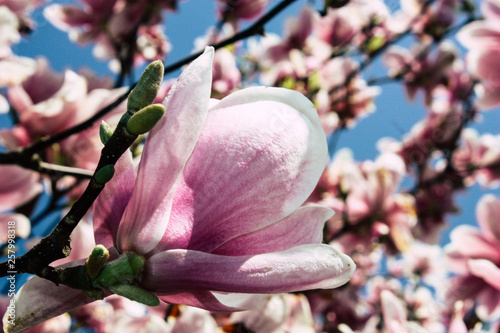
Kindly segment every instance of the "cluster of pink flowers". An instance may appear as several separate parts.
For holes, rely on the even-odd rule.
[[[164,59],[170,50],[170,45],[163,31],[161,10],[175,10],[177,6],[177,0],[159,1],[154,0],[142,1],[112,0],[99,1],[91,0],[82,0],[83,6],[52,4],[45,8],[44,13],[46,18],[56,27],[67,32],[72,40],[81,44],[95,42],[94,53],[96,57],[104,59],[116,58],[121,61],[113,67],[127,72],[131,70],[128,66],[158,59]],[[125,62],[125,57],[131,57],[132,63]]]

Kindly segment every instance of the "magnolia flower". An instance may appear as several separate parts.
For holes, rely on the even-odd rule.
[[[458,276],[450,281],[447,292],[447,298],[452,304],[459,300],[475,299],[476,305],[475,311],[478,317],[483,320],[497,320],[500,316],[500,246],[500,231],[498,222],[500,217],[500,199],[491,194],[487,194],[480,199],[476,208],[477,219],[480,229],[465,225],[455,228],[450,234],[451,242],[445,248],[449,269]]]
[[[254,332],[267,332],[271,333],[292,332],[314,333],[314,322],[308,300],[304,295],[286,294],[280,294],[276,295],[271,295],[257,309],[233,313],[228,320],[233,323],[243,323],[245,327]]]
[[[500,54],[500,44],[499,40],[500,32],[498,25],[500,18],[500,2],[493,0],[488,0],[481,3],[481,11],[485,19],[469,23],[460,30],[457,34],[457,40],[465,47],[469,50],[466,59],[467,67],[472,76],[481,80],[482,87],[478,91],[478,100],[476,104],[479,108],[484,109],[492,108],[500,103],[499,94],[500,84],[500,72],[498,68],[498,57]]]
[[[0,211],[11,210],[29,201],[41,192],[43,188],[39,182],[40,178],[36,172],[24,169],[18,166],[12,165],[2,165],[0,168]]]
[[[19,113],[20,121],[20,125],[16,128],[22,128],[31,141],[35,140],[44,135],[50,135],[61,131],[83,120],[88,116],[83,112],[78,113],[78,106],[83,102],[87,92],[87,85],[85,79],[71,70],[66,70],[62,75],[51,70],[47,60],[41,57],[37,61],[36,71],[19,85],[12,86],[8,91],[8,97],[11,104]],[[13,133],[19,142],[26,141]]]
[[[285,89],[260,87],[241,90],[219,101],[209,99],[211,87],[213,48],[208,48],[206,52],[190,65],[171,89],[165,102],[167,112],[149,134],[136,172],[129,154],[123,155],[115,166],[116,172],[95,203],[94,224],[96,242],[119,254],[133,253],[144,257],[144,271],[136,285],[156,295],[165,302],[190,305],[213,311],[233,311],[255,306],[259,295],[237,295],[228,293],[262,294],[337,287],[347,282],[352,274],[355,266],[351,259],[321,242],[324,221],[332,216],[332,211],[322,206],[300,206],[312,192],[328,159],[326,139],[315,109],[309,101],[299,93]],[[35,277],[22,287],[16,297],[16,325],[8,328],[17,331],[91,301],[81,291],[55,285]]]

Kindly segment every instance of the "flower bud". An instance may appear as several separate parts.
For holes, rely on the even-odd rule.
[[[109,251],[104,246],[99,244],[93,250],[91,254],[87,260],[85,264],[87,273],[90,278],[93,279],[99,274],[102,268],[109,257]]]
[[[157,296],[152,293],[145,290],[137,286],[133,285],[123,284],[114,285],[107,288],[114,293],[127,298],[134,301],[139,302],[148,306],[157,306],[161,304]]]
[[[128,102],[127,106],[128,110],[136,111],[141,109],[151,104],[154,100],[160,88],[161,83],[163,79],[163,75],[164,71],[163,63],[159,60],[158,60],[151,63],[145,70],[135,88],[131,92],[128,98]]]
[[[154,104],[145,107],[134,114],[128,121],[126,126],[129,133],[136,135],[144,134],[145,133],[152,129],[161,118],[165,112],[165,106],[162,104]]]
[[[100,139],[103,144],[106,144],[113,133],[113,131],[109,125],[104,121],[102,121],[100,126],[100,130],[99,133]]]
[[[110,164],[103,167],[97,171],[96,172],[94,176],[95,181],[99,184],[103,185],[109,181],[110,180],[111,180],[115,172],[114,167],[112,164]]]

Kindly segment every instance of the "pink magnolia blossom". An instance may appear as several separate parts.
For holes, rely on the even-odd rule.
[[[18,85],[22,83],[25,79],[34,73],[36,69],[36,61],[33,59],[25,57],[20,57],[13,55],[2,59],[0,59],[0,86],[14,85]]]
[[[81,120],[85,119],[85,114],[77,114],[78,107],[83,101],[87,92],[87,87],[85,79],[72,71],[66,70],[64,74],[54,73],[49,66],[47,60],[41,58],[37,60],[37,70],[19,85],[13,86],[9,89],[8,94],[9,101],[19,114],[20,121],[20,125],[27,133],[31,140],[36,140],[41,136],[53,134],[61,131],[67,128]]]
[[[135,42],[136,29],[138,29],[137,44],[130,47],[136,47],[138,52],[135,56],[135,61],[141,63],[146,59],[150,60],[162,58],[170,50],[170,46],[166,38],[163,34],[158,23],[162,21],[161,13],[162,9],[175,10],[177,0],[165,1],[152,0],[144,1],[104,0],[106,1],[82,0],[84,4],[83,8],[77,6],[54,4],[47,6],[44,11],[45,17],[56,27],[69,33],[71,39],[79,43],[84,44],[93,41],[97,42],[93,52],[95,56],[101,58],[109,58],[117,56],[120,44]]]
[[[254,306],[262,297],[232,293],[263,294],[322,288],[335,288],[347,282],[356,267],[350,258],[327,245],[321,244],[323,224],[333,213],[321,205],[300,207],[314,189],[328,158],[325,136],[313,105],[300,94],[286,89],[259,87],[239,91],[220,101],[209,100],[211,86],[213,49],[209,49],[186,69],[170,92],[165,102],[168,112],[149,134],[136,172],[129,155],[125,154],[118,161],[114,178],[108,183],[95,204],[94,225],[96,242],[103,244],[116,253],[133,252],[146,258],[140,286],[154,293],[166,302],[190,305],[216,311],[231,311]],[[79,290],[56,286],[45,280],[33,278],[17,293],[16,330],[92,301]],[[153,175],[162,174],[161,182]]]
[[[435,88],[442,84],[445,72],[451,65],[457,57],[457,49],[449,42],[442,42],[436,54],[432,56],[430,54],[430,43],[421,44],[414,48],[410,51],[400,46],[391,46],[384,54],[384,64],[389,68],[389,75],[396,77],[400,76],[404,79],[406,92],[410,101],[413,101],[419,89],[423,89],[425,94],[425,104],[430,105],[432,101],[432,93]]]
[[[42,191],[42,186],[40,183],[40,177],[38,173],[13,165],[2,165],[0,168],[0,211],[11,210],[29,201]]]
[[[314,333],[314,322],[309,304],[305,295],[285,294],[278,294],[276,295],[269,295],[266,300],[258,308],[250,310],[231,314],[229,321],[233,323],[244,323],[247,328],[254,332],[267,332],[271,333],[292,332]]]
[[[403,253],[400,259],[389,258],[388,265],[389,272],[396,276],[404,276],[408,277],[417,276],[420,278],[426,283],[433,286],[439,286],[444,279],[446,274],[446,272],[442,264],[443,253],[440,246],[434,245],[430,245],[419,242],[414,242],[409,249],[409,250]]]
[[[337,128],[335,127],[354,126],[357,120],[374,111],[375,109],[374,98],[380,94],[381,90],[379,87],[369,87],[364,79],[357,75],[352,75],[357,71],[358,65],[354,60],[344,57],[336,57],[328,62],[319,69],[319,84],[321,89],[316,98],[318,105],[318,110],[325,130],[328,134]],[[339,120],[337,122],[331,119],[333,114]]]
[[[500,162],[500,135],[484,134],[480,136],[476,130],[472,129],[464,129],[461,134],[462,140],[462,144],[454,151],[452,163],[454,167],[466,178],[468,185],[476,180],[480,185],[493,187],[500,184],[500,172],[499,168]]]
[[[447,295],[447,300],[453,304],[455,301],[472,299],[476,301],[476,313],[481,320],[495,320],[500,318],[500,244],[500,231],[498,222],[500,218],[500,199],[490,194],[482,196],[476,207],[476,216],[480,229],[465,225],[459,226],[453,230],[450,236],[452,242],[445,247],[450,270],[457,275],[449,283]]]
[[[402,302],[394,294],[387,290],[383,290],[381,294],[381,301],[383,318],[384,328],[387,333],[426,333],[426,330],[419,325],[413,322],[408,322],[406,312]]]
[[[357,166],[352,160],[352,155],[341,151],[338,157],[344,160],[340,164],[335,156],[333,165],[339,166],[341,170],[329,169],[329,173],[334,174],[338,172],[341,176],[336,186],[332,183],[329,188],[339,187],[332,194],[327,193],[323,195],[324,199],[321,203],[342,213],[334,216],[328,223],[330,229],[329,236],[335,238],[336,233],[343,227],[350,226],[364,226],[355,228],[360,232],[353,235],[345,234],[346,240],[338,240],[353,250],[356,245],[364,244],[366,249],[370,248],[370,243],[376,238],[383,236],[389,236],[390,241],[387,245],[400,251],[406,250],[412,241],[411,228],[416,224],[414,202],[411,196],[399,193],[394,193],[405,172],[404,164],[401,158],[395,154],[383,154],[374,162],[369,161]],[[346,252],[351,253],[345,247]]]
[[[227,49],[223,48],[215,52],[213,67],[213,76],[212,87],[213,93],[218,97],[224,97],[239,87],[241,83],[241,74],[237,66],[234,54]]]
[[[92,127],[84,131],[78,133],[65,140],[60,143],[61,149],[67,159],[66,162],[68,165],[91,170],[94,170],[100,157],[101,151],[103,145],[100,140],[98,135],[99,131],[100,123],[96,122]],[[87,94],[81,104],[79,104],[76,113],[78,114],[85,114],[87,118],[96,113],[102,108],[110,104],[126,92],[126,88],[112,90],[104,89],[94,89]],[[121,116],[126,111],[126,103],[122,103],[102,119],[114,129]]]
[[[406,310],[402,301],[389,290],[386,289],[381,291],[380,296],[380,305],[381,313],[377,313],[372,316],[360,330],[355,332],[364,333],[430,333],[416,322],[408,320]],[[355,333],[348,325],[341,324],[342,329],[340,330],[344,333]],[[440,331],[432,331],[433,333]]]
[[[0,137],[7,148],[12,149],[28,145],[41,137],[58,133],[88,119],[102,108],[108,105],[125,92],[126,88],[109,90],[109,82],[105,79],[96,77],[92,73],[85,71],[80,75],[67,69],[63,74],[52,71],[45,59],[38,59],[37,64],[37,71],[20,84],[11,87],[8,92],[9,101],[19,114],[20,123],[11,129],[0,131]],[[61,142],[56,150],[51,149],[46,152],[46,157],[50,162],[59,163],[62,159],[66,165],[87,169],[94,169],[99,159],[102,146],[98,134],[100,123],[95,123],[93,127],[87,130],[80,132]],[[125,103],[122,103],[110,113],[102,118],[112,126],[116,125],[120,116],[125,112]]]
[[[0,58],[3,58],[11,54],[11,45],[20,41],[20,34],[18,30],[18,21],[16,15],[5,6],[0,6]]]
[[[224,332],[218,326],[218,324],[210,312],[205,310],[189,306],[181,305],[167,305],[163,307],[149,308],[154,312],[156,312],[156,318],[164,318],[167,307],[171,307],[170,315],[165,319],[169,328],[163,332],[174,333],[217,333]],[[163,310],[161,311],[156,311],[156,309]]]
[[[284,35],[282,38],[274,37],[274,35],[261,39],[262,43],[260,52],[261,54],[254,57],[262,68],[261,79],[263,83],[270,85],[288,86],[282,83],[288,78],[304,81],[315,70],[320,66],[321,62],[329,58],[330,53],[327,44],[312,36],[311,35],[313,27],[314,13],[311,7],[307,6],[302,9],[299,18],[290,18],[285,22]]]
[[[378,141],[379,149],[384,152],[389,152],[396,153],[402,157],[406,164],[408,169],[413,165],[423,167],[436,150],[448,149],[454,147],[456,139],[461,129],[464,115],[463,110],[459,104],[450,104],[446,101],[443,103],[434,103],[425,118],[414,125],[411,129],[409,133],[404,136],[402,142],[389,138],[384,138]]]
[[[166,308],[162,308],[163,313],[153,313],[144,305],[116,295],[112,295],[104,300],[100,300],[83,306],[72,311],[72,315],[80,327],[84,327],[91,330],[96,333],[124,333],[147,332],[164,332],[166,333],[173,332],[173,324],[166,321],[164,317]],[[192,317],[190,319],[199,319]]]
[[[336,10],[329,8],[326,16],[322,17],[315,15],[314,28],[315,33],[320,39],[329,44],[335,49],[339,51],[350,44],[353,38],[359,31],[359,27],[355,25],[345,11],[341,9]],[[342,8],[348,8],[347,6]]]
[[[477,21],[470,23],[461,29],[457,34],[457,38],[460,43],[469,49],[466,59],[467,68],[474,77],[481,80],[482,88],[478,91],[479,99],[477,102],[477,107],[485,109],[491,108],[500,103],[499,93],[500,87],[500,68],[497,60],[500,55],[500,44],[499,39],[500,35],[500,31],[498,23],[500,22],[500,4],[494,0],[487,0],[481,3],[481,10],[486,20]]]
[[[0,7],[4,7],[9,9],[13,13],[17,16],[18,23],[17,24],[17,28],[21,33],[25,33],[31,31],[35,27],[35,23],[33,21],[30,17],[30,14],[38,7],[46,1],[44,0],[0,0]]]

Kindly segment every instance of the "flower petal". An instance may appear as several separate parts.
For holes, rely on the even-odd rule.
[[[386,328],[388,333],[395,333],[404,332],[407,323],[407,319],[405,311],[400,301],[393,293],[388,290],[383,290],[381,293],[381,302],[383,314],[384,324]]]
[[[46,7],[43,12],[46,19],[56,27],[63,31],[70,31],[71,28],[78,27],[87,24],[92,24],[93,19],[91,15],[83,10],[77,7],[73,6],[65,6],[57,4],[53,4]]]
[[[172,294],[174,295],[159,296],[160,299],[171,304],[182,304],[196,307],[215,312],[231,312],[250,309],[254,308],[261,303],[263,299],[263,295],[259,294],[247,294],[233,293],[225,295],[208,291],[191,291],[193,292],[180,293]]]
[[[496,23],[487,21],[477,21],[468,24],[461,29],[457,34],[457,39],[461,44],[470,49],[475,48],[479,48],[494,47],[498,44],[498,40],[500,37],[500,30]]]
[[[500,3],[496,0],[492,0],[488,1],[485,1],[481,2],[481,11],[484,15],[487,20],[498,21],[500,18]]]
[[[281,251],[297,246],[307,244],[318,244],[322,242],[324,224],[328,219],[332,217],[334,212],[330,209],[325,207],[312,205],[300,208],[291,214],[267,227],[258,230],[235,238],[226,243],[214,251],[213,254],[228,255],[250,255]]]
[[[498,83],[500,80],[500,66],[498,62],[498,58],[500,55],[500,47],[496,46],[498,47],[492,48],[477,48],[472,50],[467,54],[466,59],[467,67],[470,73],[481,80],[483,84],[490,86],[498,87]]]
[[[304,202],[313,190],[326,165],[328,157],[325,135],[316,111],[310,101],[298,92],[281,88],[258,87],[241,90],[223,99],[211,109],[195,149],[184,169],[183,176],[175,196],[168,228],[176,233],[167,232],[155,252],[178,248],[185,248],[207,252],[211,252],[231,239],[265,227],[289,215]]]
[[[122,251],[132,250],[141,254],[148,253],[157,245],[164,233],[168,222],[174,194],[182,171],[195,146],[206,118],[211,89],[213,48],[207,48],[204,54],[191,63],[181,75],[175,85],[171,88],[165,101],[166,114],[150,132],[145,144],[132,197],[122,219],[118,233],[118,245]],[[162,181],[157,181],[160,176]]]
[[[96,244],[101,244],[108,248],[116,245],[116,237],[120,221],[127,205],[132,195],[134,183],[136,177],[132,160],[131,152],[127,151],[120,157],[115,165],[115,173],[112,179],[107,183],[95,202],[94,206],[93,221],[94,235]]]
[[[446,246],[446,251],[457,252],[463,256],[473,259],[487,259],[496,262],[500,261],[500,252],[497,245],[495,245],[486,239],[479,230],[471,226],[462,225],[452,230],[450,237],[452,243]]]
[[[485,321],[497,321],[500,317],[500,291],[490,287],[484,288],[481,292],[476,295],[475,300],[477,301],[476,312],[479,318]]]
[[[35,172],[21,168],[21,167],[13,165],[2,165],[0,168],[0,211],[13,209],[21,205],[30,200],[35,196],[42,191],[42,186],[39,182],[39,175]]]
[[[325,289],[334,288],[344,284],[350,279],[355,267],[354,262],[347,256],[338,252],[329,245],[320,244],[298,246],[285,251],[257,255],[235,256],[224,256],[189,250],[172,250],[159,253],[147,259],[142,286],[158,294],[164,294],[197,290],[210,290],[222,292],[257,293],[278,293],[320,288]]]
[[[83,290],[77,290],[63,285],[57,286],[50,281],[35,276],[23,285],[14,298],[15,302],[15,318],[14,325],[9,324],[9,311],[6,312],[3,319],[4,331],[10,333],[14,333],[23,331],[40,323],[50,318],[55,317],[82,305],[90,303],[94,301],[83,294]],[[76,262],[72,262],[72,264],[82,264],[84,260]]]
[[[500,200],[492,194],[485,194],[480,200],[477,205],[476,210],[476,215],[478,223],[480,227],[486,238],[487,238],[493,242],[497,242],[500,246]]]
[[[468,266],[471,274],[481,278],[487,283],[496,289],[500,291],[500,270],[495,264],[488,260],[480,259],[474,260],[468,260]]]

